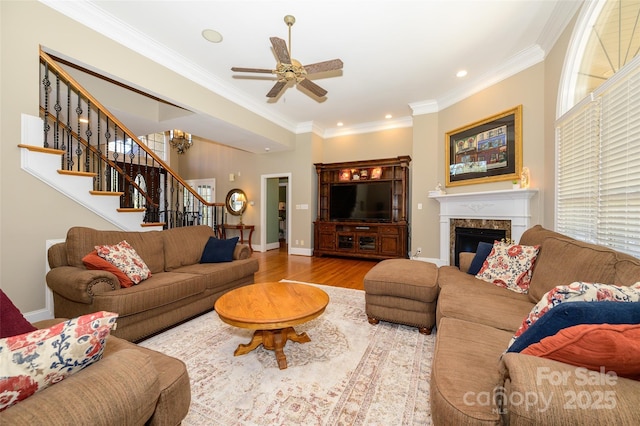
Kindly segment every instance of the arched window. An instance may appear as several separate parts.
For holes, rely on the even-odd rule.
[[[582,240],[607,246],[640,257],[640,172],[640,108],[640,1],[626,1],[602,0],[586,3],[578,20],[567,55],[559,92],[558,110],[561,114],[556,123],[557,161],[556,230]]]

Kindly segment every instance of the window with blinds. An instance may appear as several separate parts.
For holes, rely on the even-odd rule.
[[[557,167],[557,230],[578,239],[599,244],[640,257],[640,57],[637,57],[593,93],[590,98],[578,104],[559,119],[556,127],[558,144]]]

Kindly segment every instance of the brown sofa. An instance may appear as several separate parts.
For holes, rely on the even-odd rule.
[[[160,231],[136,232],[96,230],[84,227],[69,228],[65,242],[56,244],[48,250],[48,260],[51,268],[46,277],[47,284],[53,292],[55,317],[71,318],[98,311],[118,312],[118,327],[111,334],[135,342],[192,317],[212,309],[217,298],[231,289],[254,282],[254,274],[258,269],[258,260],[251,257],[251,252],[245,244],[236,244],[232,262],[210,263],[199,263],[207,241],[215,234],[210,226],[201,225]],[[140,284],[124,289],[114,274],[103,270],[87,270],[81,259],[93,250],[95,245],[116,244],[125,239],[135,250],[151,270],[152,276]]]
[[[179,360],[110,335],[106,342],[102,360],[39,392],[0,413],[0,425],[98,425],[161,425],[172,426],[179,425],[188,412],[191,399],[189,378],[185,364]],[[65,319],[52,319],[33,324],[39,328],[47,328]]]
[[[542,245],[535,264],[528,294],[519,294],[480,280],[465,272],[473,253],[461,258],[461,269],[451,266],[440,267],[438,274],[439,295],[436,314],[437,332],[430,384],[431,414],[435,425],[495,425],[500,424],[523,425],[554,424],[640,424],[640,382],[620,377],[611,384],[602,373],[594,372],[587,384],[579,377],[575,366],[543,358],[517,353],[508,353],[501,357],[514,334],[537,301],[553,287],[580,281],[630,286],[640,280],[640,260],[604,247],[583,243],[545,229],[538,225],[526,231],[519,242],[524,245]]]

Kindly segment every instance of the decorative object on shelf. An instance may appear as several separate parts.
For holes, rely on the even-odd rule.
[[[360,171],[356,169],[352,169],[351,172],[352,181],[353,180],[360,180]]]
[[[522,166],[522,105],[513,108],[463,127],[447,132],[445,139],[445,151],[446,187],[519,179]]]
[[[373,168],[371,172],[371,179],[380,179],[382,174],[382,168],[380,167],[375,167],[377,168]]]
[[[530,184],[530,172],[528,167],[523,167],[520,176],[520,187],[523,188],[529,188]]]
[[[339,178],[340,181],[347,181],[351,180],[351,171],[348,169],[344,169],[340,171]]]
[[[235,188],[229,191],[226,198],[226,205],[227,211],[231,214],[236,216],[240,216],[240,223],[242,226],[242,216],[247,206],[247,198],[245,193],[240,189]]]
[[[361,170],[360,171],[360,179],[366,180],[368,177],[368,171],[367,169],[363,169]]]
[[[178,154],[184,154],[193,144],[192,135],[181,130],[175,129],[170,131],[170,143],[172,147],[176,149]]]
[[[442,189],[442,185],[439,181],[435,188],[435,190],[429,191],[429,194],[427,194],[431,197],[436,196],[445,195],[446,193],[447,192]]]
[[[521,187],[521,185],[517,179],[513,179],[515,180],[512,180],[512,185],[513,189],[520,189]]]

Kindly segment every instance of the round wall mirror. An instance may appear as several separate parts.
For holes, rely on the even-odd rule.
[[[228,193],[226,197],[226,207],[229,213],[233,215],[238,216],[242,215],[246,209],[247,204],[247,200],[246,195],[243,190],[239,189],[231,189]]]

